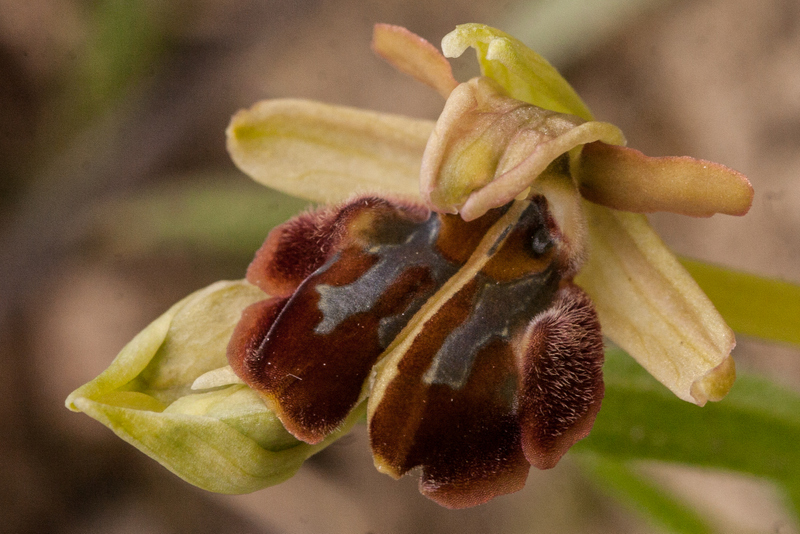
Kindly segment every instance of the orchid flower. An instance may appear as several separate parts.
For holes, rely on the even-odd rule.
[[[530,466],[551,468],[574,443],[588,434],[602,401],[603,334],[626,351],[679,398],[700,405],[723,398],[734,382],[733,334],[715,308],[650,227],[643,213],[667,211],[704,218],[715,213],[744,215],[753,199],[748,179],[722,165],[686,157],[650,158],[628,147],[616,126],[596,121],[573,89],[545,60],[508,35],[485,25],[462,25],[443,39],[443,53],[403,27],[376,25],[372,48],[400,70],[431,86],[447,100],[436,123],[299,100],[268,100],[235,115],[228,130],[228,148],[237,166],[262,184],[327,206],[290,220],[272,231],[247,272],[247,280],[209,288],[184,300],[135,339],[104,374],[72,394],[67,405],[91,414],[191,482],[219,492],[249,491],[288,478],[304,459],[343,434],[365,410],[376,468],[396,478],[421,465],[420,491],[442,505],[461,509],[522,488]],[[483,76],[458,84],[445,57],[458,57],[469,47],[476,49]]]

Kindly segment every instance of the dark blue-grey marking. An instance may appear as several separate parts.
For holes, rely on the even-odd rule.
[[[324,335],[330,333],[342,322],[353,315],[371,310],[378,300],[404,271],[415,266],[424,266],[429,268],[432,277],[438,286],[455,273],[458,268],[439,254],[434,246],[439,234],[441,223],[437,216],[433,216],[412,231],[402,243],[377,244],[367,251],[380,259],[359,278],[350,284],[339,286],[321,284],[315,287],[320,296],[318,308],[323,313],[323,318],[313,332]],[[415,298],[404,311],[394,316],[383,318],[380,322],[378,335],[381,345],[385,347],[402,328],[427,299],[429,295]],[[338,258],[333,258],[317,272],[322,272],[335,263]]]
[[[560,278],[554,268],[550,267],[544,271],[521,279],[503,283],[498,283],[487,276],[479,273],[477,277],[481,286],[473,302],[472,310],[467,319],[450,333],[438,351],[423,378],[427,384],[444,384],[457,391],[465,386],[478,353],[494,339],[509,340],[512,332],[521,322],[534,316],[549,307],[557,290]]]
[[[466,320],[451,331],[436,354],[423,378],[429,384],[445,384],[456,390],[461,389],[466,384],[477,354],[494,339],[510,340],[511,330],[517,328],[522,321],[528,320],[548,307],[552,301],[561,278],[551,264],[545,271],[508,282],[497,282],[481,272],[476,276],[479,286],[469,315]],[[553,241],[546,224],[544,208],[539,202],[533,201],[522,213],[517,223],[508,226],[492,246],[488,254],[492,255],[498,251],[511,231],[521,225],[532,225],[535,230],[529,244],[534,255],[540,256],[553,246]]]

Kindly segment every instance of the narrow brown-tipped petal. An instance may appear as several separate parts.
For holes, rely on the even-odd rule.
[[[588,296],[576,286],[570,284],[560,289],[552,307],[535,318],[518,344],[517,359],[519,374],[518,405],[522,436],[522,445],[527,461],[541,469],[554,467],[561,457],[574,443],[588,435],[600,406],[604,391],[602,372],[604,353],[600,324]]]
[[[409,75],[438,91],[445,99],[450,93],[458,84],[453,76],[451,67],[449,63],[439,50],[426,40],[403,27],[386,24],[375,24],[373,34],[372,47],[373,51],[395,67],[399,71]]]
[[[308,101],[287,99],[263,101],[246,110],[239,111],[232,119],[227,131],[227,148],[235,164],[259,183],[298,197],[321,203],[342,202],[356,192],[378,192],[418,198],[418,181],[421,156],[433,126],[433,122]]]
[[[732,365],[720,365],[727,361],[735,343],[734,335],[708,298],[652,229],[643,215],[616,211],[584,201],[590,235],[591,252],[589,260],[575,280],[591,297],[603,326],[604,334],[625,350],[656,378],[682,399],[702,406],[709,400],[717,400],[723,397],[732,384],[735,371]]]
[[[708,217],[716,213],[743,215],[749,210],[753,197],[753,188],[745,176],[720,164],[688,157],[649,157],[634,149],[606,144],[598,141],[584,146],[581,155],[573,169],[573,174],[579,182],[581,194],[590,201],[618,210],[640,213],[665,211],[698,217]]]

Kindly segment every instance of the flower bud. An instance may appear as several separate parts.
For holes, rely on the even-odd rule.
[[[337,438],[352,425],[360,414],[353,415],[342,428],[323,442],[314,446],[300,442],[290,435],[254,392],[237,380],[219,380],[220,369],[227,367],[226,348],[232,331],[246,306],[265,297],[262,291],[244,281],[216,283],[185,298],[148,326],[131,341],[103,373],[71,394],[65,403],[72,411],[81,411],[103,423],[118,435],[190,483],[208,490],[223,493],[247,493],[278,483],[292,476],[305,459]]]

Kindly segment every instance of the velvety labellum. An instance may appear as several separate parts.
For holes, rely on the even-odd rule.
[[[583,292],[564,278],[573,262],[542,197],[516,202],[468,223],[453,214],[430,214],[417,206],[367,196],[338,207],[304,215],[275,229],[247,273],[250,280],[275,297],[246,309],[229,346],[229,361],[238,375],[260,394],[292,434],[314,444],[334,430],[363,398],[370,394],[369,429],[376,466],[395,477],[422,465],[422,492],[448,507],[470,506],[522,487],[530,464],[549,468],[590,427],[602,396],[602,341],[593,308]],[[280,263],[286,258],[304,258],[295,269]],[[309,272],[309,263],[316,268],[289,291],[299,272]],[[563,340],[574,335],[583,341],[570,344]],[[374,371],[375,389],[367,392]]]

